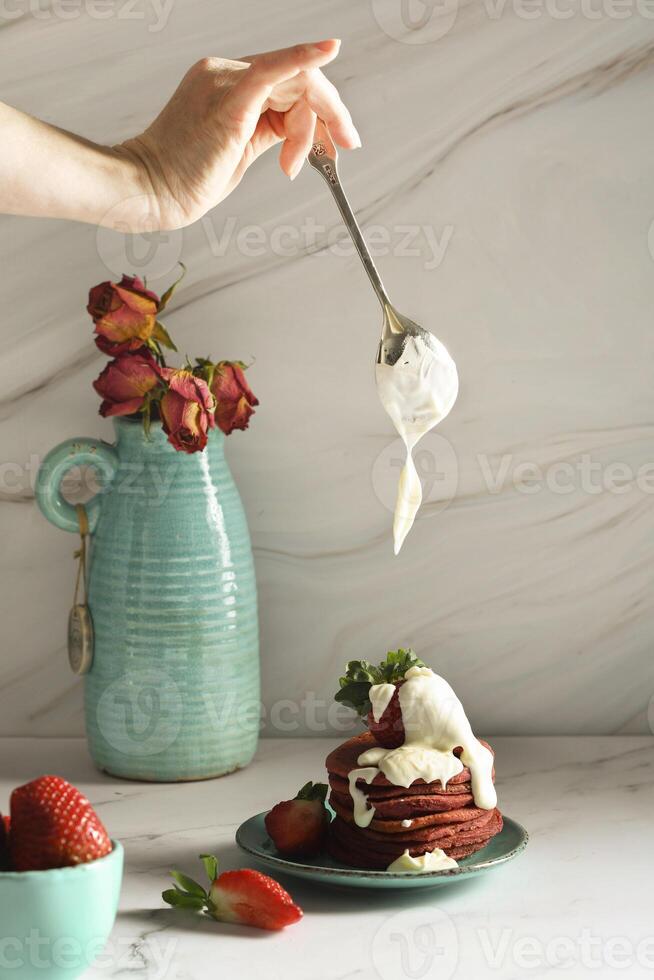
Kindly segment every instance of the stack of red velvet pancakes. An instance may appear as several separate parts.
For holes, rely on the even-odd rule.
[[[407,849],[413,858],[440,848],[448,856],[457,860],[472,854],[484,847],[502,828],[502,817],[498,809],[484,810],[475,805],[471,789],[471,773],[467,767],[450,779],[444,788],[440,781],[427,782],[419,778],[408,787],[394,785],[379,771],[369,785],[361,778],[355,784],[367,797],[368,805],[375,808],[374,816],[367,827],[356,826],[348,778],[351,771],[359,768],[357,760],[361,754],[377,745],[374,735],[368,731],[347,741],[330,753],[326,760],[331,790],[329,801],[336,815],[330,827],[329,851],[336,860],[355,867],[384,870]],[[491,751],[490,745],[480,743]]]

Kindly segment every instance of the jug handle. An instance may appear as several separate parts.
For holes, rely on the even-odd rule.
[[[118,465],[118,456],[115,447],[98,439],[82,437],[68,440],[55,447],[45,457],[38,471],[35,489],[36,502],[46,518],[57,527],[70,532],[79,532],[79,524],[75,507],[66,501],[61,493],[61,483],[67,472],[76,466],[85,465],[91,466],[99,472],[104,488],[84,504],[87,513],[90,533],[94,531],[100,512],[102,494],[110,485],[115,475]]]

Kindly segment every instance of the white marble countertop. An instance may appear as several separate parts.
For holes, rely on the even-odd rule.
[[[275,934],[224,924],[164,908],[160,896],[171,866],[199,874],[198,853],[216,852],[223,870],[245,864],[233,840],[240,821],[293,794],[306,779],[322,779],[324,757],[334,743],[325,739],[263,740],[254,763],[247,770],[211,782],[173,785],[128,783],[102,776],[93,769],[82,739],[0,739],[1,810],[14,786],[45,772],[59,773],[87,793],[113,836],[125,844],[126,868],[120,909],[107,953],[88,978],[130,977],[151,980],[197,980],[208,976],[227,980],[308,980],[412,980],[416,978],[545,977],[563,972],[572,977],[645,977],[654,974],[654,922],[652,918],[654,738],[614,735],[610,737],[544,737],[491,739],[498,757],[498,786],[501,808],[528,828],[531,838],[526,852],[513,862],[484,876],[431,890],[391,893],[341,890],[283,881],[306,913],[300,924]]]

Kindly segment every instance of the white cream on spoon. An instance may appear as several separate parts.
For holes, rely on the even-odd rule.
[[[377,363],[375,368],[378,393],[382,404],[406,446],[406,462],[400,475],[394,520],[394,553],[398,554],[406,537],[412,526],[422,500],[422,486],[412,455],[414,448],[422,436],[448,415],[454,404],[458,393],[458,376],[456,366],[444,345],[431,334],[429,346],[420,335],[408,337],[402,355],[394,364]]]
[[[356,761],[360,767],[349,772],[349,782],[354,808],[354,823],[366,828],[374,817],[375,807],[368,807],[365,793],[356,786],[357,780],[362,779],[369,783],[381,772],[392,785],[407,787],[420,778],[426,782],[440,781],[443,787],[467,765],[471,774],[471,789],[476,807],[487,810],[495,809],[497,798],[492,778],[493,755],[474,735],[461,703],[449,683],[428,668],[415,666],[407,670],[398,694],[405,733],[404,744],[394,749],[374,747],[361,754]],[[392,684],[372,685],[369,695],[375,720],[379,720],[395,689]],[[453,750],[459,746],[463,749],[459,758]]]
[[[384,317],[376,362],[377,385],[381,401],[394,423],[407,448],[407,460],[400,479],[394,522],[394,548],[397,555],[411,526],[421,502],[422,490],[412,457],[412,450],[421,437],[448,414],[457,396],[458,382],[456,367],[445,347],[430,333],[398,311],[390,301],[340,181],[337,163],[338,153],[325,123],[319,118],[316,122],[314,142],[308,154],[308,162],[326,181],[381,305]]]

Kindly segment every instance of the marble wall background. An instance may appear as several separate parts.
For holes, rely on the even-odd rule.
[[[169,0],[169,8],[148,0],[97,7],[88,0],[53,7],[41,0],[18,0],[4,10],[0,38],[1,98],[12,104],[98,141],[115,142],[146,126],[191,62],[208,53],[232,56],[323,36],[342,36],[342,55],[328,72],[350,104],[365,147],[342,158],[341,171],[355,208],[378,248],[380,269],[398,306],[434,331],[453,352],[463,381],[459,403],[420,456],[428,502],[399,559],[392,554],[391,511],[400,448],[375,395],[372,365],[381,313],[356,258],[338,246],[339,219],[319,177],[306,169],[291,185],[272,156],[258,162],[236,193],[200,225],[149,243],[79,225],[6,217],[0,219],[0,344],[1,578],[0,734],[74,734],[82,732],[81,688],[66,666],[63,640],[73,581],[72,538],[46,524],[33,506],[34,465],[52,445],[75,434],[111,436],[90,386],[101,365],[83,308],[87,286],[124,270],[146,273],[162,289],[180,256],[190,272],[168,313],[167,323],[188,351],[257,359],[249,377],[262,403],[249,432],[232,437],[228,452],[250,517],[260,588],[264,690],[267,705],[311,691],[328,700],[343,661],[411,643],[456,687],[478,729],[499,733],[647,731],[652,678],[654,507],[653,355],[654,351],[654,129],[654,3],[638,0],[478,0],[429,8],[410,0],[413,29],[403,24],[397,0],[231,0]],[[243,229],[261,228],[259,248]]]

